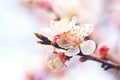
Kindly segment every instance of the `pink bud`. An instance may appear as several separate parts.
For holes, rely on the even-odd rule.
[[[50,1],[46,0],[42,0],[38,1],[38,6],[39,6],[49,11],[53,10],[52,9],[52,5]]]
[[[98,46],[96,51],[100,57],[100,58],[105,59],[107,56],[110,49],[108,45],[109,44],[104,43],[100,43]]]

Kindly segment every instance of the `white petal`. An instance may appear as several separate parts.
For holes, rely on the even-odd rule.
[[[54,47],[50,45],[41,45],[43,50],[48,53],[52,53],[54,49]]]
[[[77,18],[76,17],[72,17],[70,24],[72,26],[76,25],[77,22]]]
[[[49,38],[51,40],[54,38],[52,37],[56,34],[50,29],[52,28],[47,27],[43,29],[41,33],[45,36]]]
[[[60,30],[62,33],[65,32],[66,32],[70,29],[68,25],[69,23],[67,19],[68,18],[64,18],[60,20],[59,24]]]
[[[57,42],[58,45],[63,48],[67,49],[71,47],[72,46],[74,45],[64,39],[59,39]]]
[[[84,24],[83,26],[82,24],[79,34],[80,35],[83,37],[88,36],[91,32],[92,34],[93,28],[94,27],[90,24]]]
[[[53,32],[57,33],[55,35],[65,32],[66,32],[71,29],[69,28],[68,24],[68,22],[67,18],[63,18],[59,21],[51,21],[51,28],[53,31]]]
[[[89,55],[93,53],[95,51],[96,47],[96,45],[94,41],[92,40],[86,40],[88,41],[84,41],[84,42],[80,44],[82,53],[85,55]]]
[[[75,47],[68,49],[65,54],[65,55],[69,56],[73,56],[79,53],[79,51],[80,51],[78,47]]]
[[[60,57],[56,54],[51,54],[48,58],[47,62],[50,69],[51,69],[56,72],[60,70],[64,67],[64,65]]]
[[[80,35],[79,34],[80,30],[80,26],[73,26],[71,29],[71,33],[74,34]]]
[[[51,29],[54,33],[54,35],[56,35],[60,33],[60,29],[59,25],[57,21],[51,21],[51,26],[50,24],[51,28]]]

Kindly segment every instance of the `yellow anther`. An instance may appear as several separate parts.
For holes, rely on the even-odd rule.
[[[55,61],[51,60],[50,59],[49,64],[53,64],[54,62]]]

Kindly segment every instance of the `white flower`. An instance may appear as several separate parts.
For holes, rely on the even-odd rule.
[[[92,40],[86,40],[88,41],[84,41],[84,42],[80,44],[81,51],[84,55],[88,55],[92,54],[95,50],[96,49],[96,45],[94,41]]]
[[[92,53],[93,52],[94,52],[96,45],[95,47],[95,42],[91,41],[93,40],[85,41],[84,40],[85,37],[90,35],[91,34],[93,30],[93,26],[90,24],[83,24],[79,26],[80,25],[76,25],[77,21],[77,19],[78,18],[74,17],[70,20],[69,18],[62,18],[61,20],[57,21],[51,21],[51,27],[49,28],[44,29],[44,31],[45,31],[47,35],[46,36],[53,41],[55,40],[55,41],[59,46],[63,48],[68,49],[65,53],[65,55],[69,56],[73,56],[77,54],[77,52],[78,54],[81,48],[82,53],[86,55],[88,55]],[[57,36],[57,40],[56,38]]]
[[[51,54],[48,58],[47,62],[50,69],[51,69],[56,72],[57,71],[61,70],[64,66],[64,63],[61,58],[58,54]]]
[[[45,28],[43,31],[46,36],[51,38],[52,36],[53,37],[59,34],[62,34],[69,31],[70,29],[71,31],[71,28],[73,25],[74,27],[77,22],[77,18],[76,17],[72,17],[71,21],[69,17],[65,17],[67,18],[62,18],[61,20],[57,21],[51,21],[50,25],[51,23],[50,28]],[[53,39],[54,38],[52,38],[52,39]]]
[[[79,32],[76,33],[74,30],[74,28],[80,28],[80,26],[76,26],[77,20],[77,18],[76,17],[72,17],[71,19],[68,17],[64,18],[60,19],[62,20],[56,21],[51,21],[51,25],[50,28],[47,28],[43,29],[44,34],[43,32],[43,34],[49,38],[50,40],[54,41],[55,37],[61,36],[60,37],[60,39],[56,39],[57,44],[61,47],[63,48],[67,48],[66,49],[71,47],[72,46],[76,44],[73,44],[77,41],[78,42],[78,40],[77,40],[78,38],[79,36],[78,37],[77,34]],[[76,36],[77,36],[77,39],[76,38]]]
[[[82,54],[86,55],[90,55],[95,51],[96,47],[96,45],[94,41],[92,40],[86,40],[88,41],[84,41],[80,44],[80,48],[76,47],[69,48],[65,53],[65,55],[69,56],[73,56],[77,55],[80,51],[81,49]]]

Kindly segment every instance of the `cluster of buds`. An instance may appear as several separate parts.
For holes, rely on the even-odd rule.
[[[99,45],[97,49],[98,55],[99,53],[100,58],[97,57],[92,55],[95,51],[96,49],[96,45],[95,41],[88,39],[90,40],[85,40],[85,38],[89,36],[92,32],[93,30],[93,26],[90,24],[82,24],[78,25],[77,23],[77,19],[76,17],[68,18],[70,17],[66,17],[56,21],[51,21],[51,27],[46,28],[43,30],[44,34],[44,36],[41,34],[35,33],[36,37],[37,37],[41,40],[37,42],[45,45],[50,45],[54,46],[54,50],[52,54],[48,57],[48,64],[49,68],[53,70],[54,71],[58,71],[65,66],[65,62],[71,60],[69,59],[77,55],[80,56],[80,61],[91,60],[93,60],[101,63],[104,64],[105,67],[106,65],[105,70],[112,68],[120,69],[120,68],[118,64],[108,63],[105,58],[106,58],[107,55],[109,50],[109,46],[108,48],[107,45]]]

